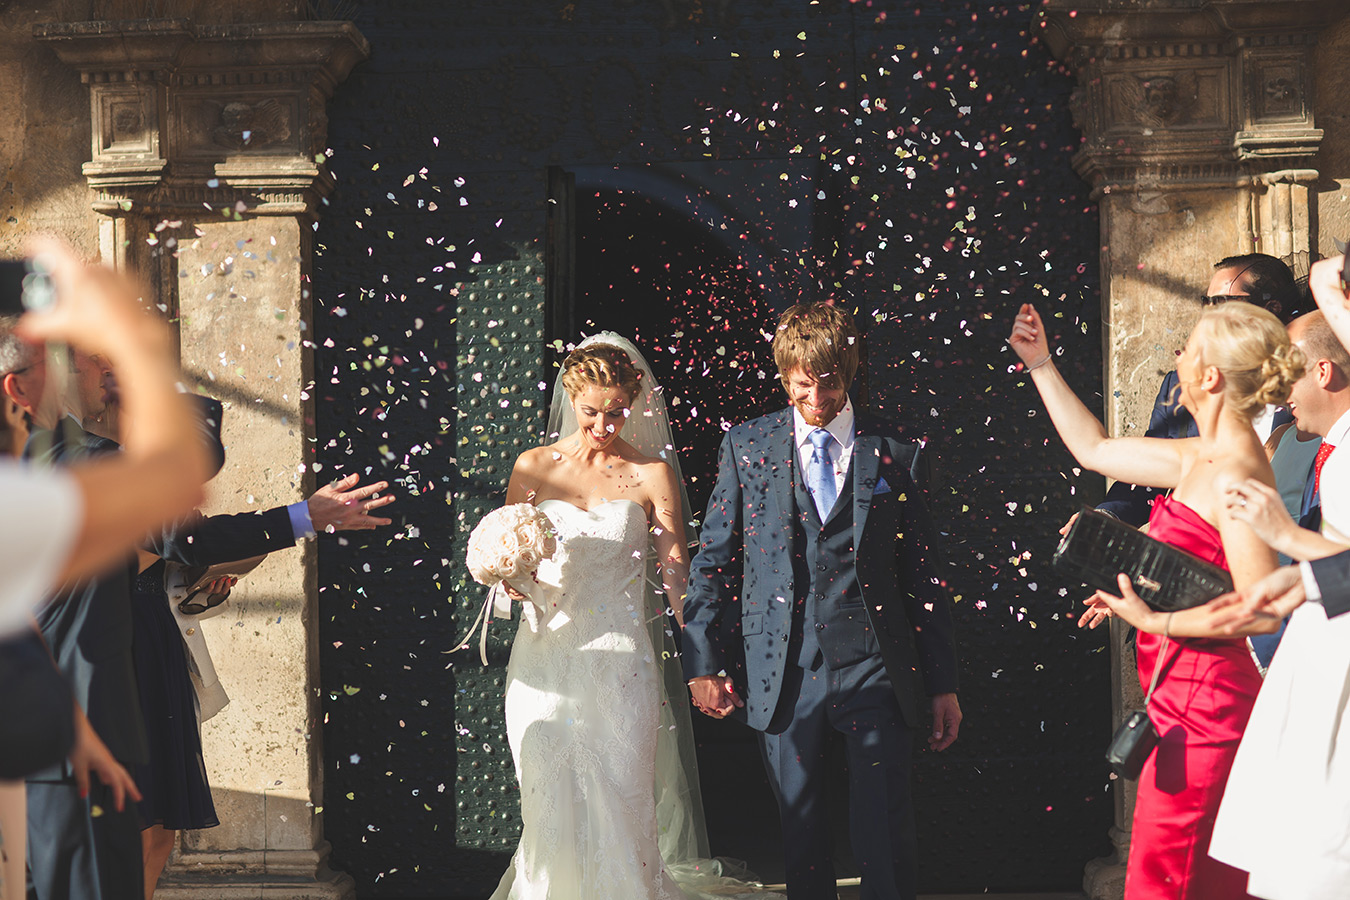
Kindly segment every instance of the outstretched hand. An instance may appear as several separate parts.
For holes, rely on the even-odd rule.
[[[319,489],[306,501],[315,532],[358,530],[369,530],[392,523],[391,519],[372,516],[370,512],[392,503],[396,499],[393,495],[379,496],[379,492],[388,489],[388,482],[382,481],[358,487],[359,474],[353,473]]]
[[[1027,303],[1022,305],[1016,317],[1008,343],[1021,360],[1028,368],[1039,365],[1050,357],[1048,342],[1040,315],[1032,304]]]
[[[1207,605],[1213,612],[1213,623],[1227,634],[1233,634],[1262,622],[1278,626],[1278,620],[1285,618],[1306,601],[1306,593],[1299,565],[1282,566],[1245,589],[1228,593],[1211,600]]]

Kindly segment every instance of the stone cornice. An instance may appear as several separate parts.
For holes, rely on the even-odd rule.
[[[323,163],[327,127],[326,104],[334,89],[369,52],[368,42],[351,23],[301,21],[238,25],[200,25],[183,19],[45,24],[35,29],[36,38],[49,44],[63,62],[77,70],[91,93],[92,149],[83,173],[97,193],[95,208],[113,214],[139,207],[152,214],[209,208],[227,213],[313,215],[332,183]]]
[[[1313,123],[1311,61],[1319,30],[1350,12],[1343,0],[1048,0],[1042,26],[1051,50],[1075,69],[1079,83],[1072,102],[1074,119],[1085,139],[1074,163],[1077,170],[1100,193],[1122,190],[1249,183],[1267,170],[1308,169],[1324,134]]]

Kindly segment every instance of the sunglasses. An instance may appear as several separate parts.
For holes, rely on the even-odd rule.
[[[188,615],[198,615],[223,603],[229,597],[229,592],[223,593],[208,593],[205,587],[191,593],[180,602],[178,607],[181,613]]]
[[[1250,295],[1244,294],[1223,294],[1211,295],[1203,294],[1198,298],[1202,306],[1212,306],[1221,304],[1232,301],[1245,301],[1249,302],[1251,299]]]

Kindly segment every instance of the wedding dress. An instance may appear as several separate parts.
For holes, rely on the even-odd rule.
[[[560,549],[539,571],[543,613],[527,602],[508,666],[505,719],[521,794],[523,831],[519,848],[493,900],[624,898],[628,900],[673,900],[682,896],[663,868],[657,842],[654,763],[659,711],[657,672],[644,616],[643,581],[648,530],[644,508],[629,500],[606,502],[589,511],[558,500],[545,500],[538,506],[554,522]]]
[[[547,498],[537,505],[553,522],[558,549],[537,571],[538,586],[523,609],[507,670],[506,709],[507,733],[520,790],[522,837],[510,865],[491,900],[683,900],[687,898],[780,897],[756,884],[737,862],[709,856],[694,753],[688,699],[673,639],[675,624],[654,581],[650,528],[644,506],[629,499],[606,501],[586,510],[561,500]],[[623,438],[642,454],[665,459],[679,473],[663,397],[637,348],[618,335],[603,333],[587,340],[623,348],[643,372],[645,386],[623,431]],[[552,439],[576,429],[559,382],[548,427]]]

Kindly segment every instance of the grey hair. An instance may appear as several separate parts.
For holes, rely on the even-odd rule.
[[[31,345],[21,340],[14,331],[18,321],[17,316],[0,316],[0,377],[33,364],[37,360],[38,351]]]

